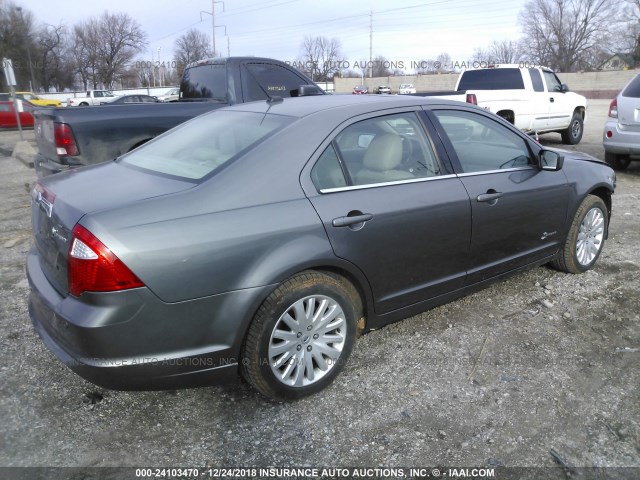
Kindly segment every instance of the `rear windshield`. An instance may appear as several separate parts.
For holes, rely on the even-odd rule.
[[[636,98],[640,98],[640,75],[638,75],[630,82],[622,92],[622,96]]]
[[[491,69],[467,70],[463,73],[458,87],[458,91],[469,90],[497,90],[520,89],[524,89],[524,84],[521,72],[518,68],[497,68]]]
[[[182,93],[181,100],[197,99],[211,99],[221,101],[227,101],[227,75],[226,64],[205,64],[189,68],[185,70],[181,81],[180,89]]]
[[[254,146],[280,128],[292,121],[293,117],[261,113],[218,110],[196,118],[175,128],[163,135],[135,150],[121,158],[121,163],[150,171],[191,180],[199,180]]]

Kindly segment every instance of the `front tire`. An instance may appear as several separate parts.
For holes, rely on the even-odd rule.
[[[358,319],[362,316],[361,300],[355,288],[341,277],[313,271],[306,271],[291,277],[272,292],[263,303],[251,323],[242,351],[242,375],[251,385],[264,395],[274,400],[283,401],[295,400],[315,393],[327,387],[342,370],[353,348]]]
[[[577,274],[586,272],[594,266],[601,253],[607,233],[609,220],[607,206],[601,198],[594,195],[588,195],[579,206],[572,223],[563,248],[558,257],[550,264],[555,268],[564,272]]]
[[[579,112],[574,112],[569,127],[565,130],[561,132],[562,140],[564,144],[575,145],[580,142],[583,135],[584,126],[582,117]]]
[[[629,156],[622,155],[608,152],[605,152],[605,162],[609,165],[615,170],[621,171],[626,169],[629,165],[631,161]]]

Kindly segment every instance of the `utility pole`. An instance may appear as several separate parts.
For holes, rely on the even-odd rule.
[[[212,54],[214,58],[216,55],[216,48],[215,27],[215,0],[212,0],[212,9],[211,13],[212,19]]]
[[[225,11],[224,0],[212,0],[212,8],[211,12],[205,11],[200,11],[200,17],[202,21],[202,15],[203,13],[211,15],[212,19],[212,49],[213,47],[212,56],[215,57],[216,55],[216,44],[215,31],[216,27],[215,18],[215,4],[222,3],[223,7],[223,12]],[[226,33],[226,26],[225,31]]]
[[[369,61],[369,75],[371,79],[372,77],[372,71],[373,67],[372,60],[372,20],[373,12],[371,9],[370,14],[370,44],[369,48],[370,52]]]

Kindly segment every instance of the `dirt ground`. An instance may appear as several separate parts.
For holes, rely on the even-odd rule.
[[[562,462],[569,468],[552,472],[552,478],[562,478],[573,467],[634,467],[629,470],[604,470],[602,478],[640,478],[640,187],[640,161],[618,175],[609,239],[595,269],[583,275],[567,275],[542,266],[470,296],[368,334],[358,340],[346,369],[330,388],[317,395],[289,405],[269,402],[245,385],[162,392],[118,392],[95,387],[68,370],[44,346],[32,328],[27,311],[28,286],[24,272],[25,255],[31,245],[28,190],[35,177],[34,171],[12,157],[0,157],[0,456],[0,467],[26,466],[104,467],[109,466],[145,466],[416,467],[447,466],[516,467],[556,467]],[[602,158],[601,134],[608,102],[591,101],[586,136],[577,148]],[[542,136],[543,143],[559,147],[559,135]],[[0,142],[11,142],[16,132],[0,133]],[[573,470],[573,478],[584,478],[585,470]],[[0,478],[9,478],[7,469]]]

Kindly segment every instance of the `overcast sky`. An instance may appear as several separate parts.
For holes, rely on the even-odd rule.
[[[411,70],[409,62],[433,58],[446,51],[455,63],[468,60],[476,47],[485,47],[493,40],[517,39],[521,33],[517,17],[526,0],[431,0],[423,3],[418,0],[393,1],[385,0],[356,1],[336,0],[226,0],[215,3],[216,37],[216,50],[226,56],[228,42],[231,55],[250,55],[271,57],[286,61],[294,61],[301,53],[300,45],[305,36],[323,36],[340,39],[345,58],[350,63],[369,58],[369,42],[370,20],[373,27],[373,56],[382,55],[395,62],[405,62],[405,70]],[[65,0],[54,4],[49,0],[13,0],[32,12],[41,23],[72,25],[105,12],[125,12],[138,21],[148,36],[149,45],[141,60],[172,60],[174,41],[191,27],[211,35],[212,29],[211,15],[200,11],[211,12],[212,0],[158,0],[143,2],[132,0]]]

